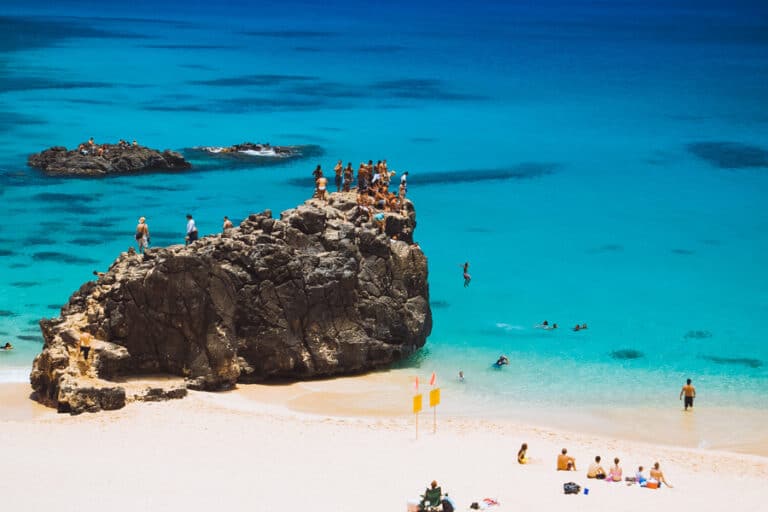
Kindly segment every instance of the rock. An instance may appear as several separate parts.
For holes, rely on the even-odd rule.
[[[316,145],[304,145],[274,146],[267,143],[257,143],[245,142],[226,147],[214,146],[203,146],[183,149],[184,155],[195,162],[195,167],[209,170],[232,167],[258,167],[284,164],[287,161],[315,157],[323,155],[323,149]]]
[[[78,149],[68,150],[64,147],[58,146],[49,149],[32,155],[28,158],[28,165],[40,169],[47,174],[53,176],[96,177],[119,174],[129,174],[154,171],[175,171],[191,169],[191,165],[184,158],[181,154],[170,150],[160,151],[142,146],[136,146],[124,144],[114,144],[92,145],[85,143],[80,145]]]
[[[423,346],[432,328],[425,254],[411,240],[416,223],[414,206],[407,201],[405,215],[386,213],[385,234],[368,222],[355,217],[355,193],[334,193],[327,205],[313,199],[274,218],[269,211],[253,215],[225,234],[206,237],[189,245],[149,249],[143,256],[130,250],[120,255],[106,273],[80,287],[62,308],[61,317],[41,320],[45,346],[34,362],[30,379],[39,401],[67,412],[104,410],[125,402],[126,391],[119,384],[120,379],[151,374],[172,375],[185,378],[184,391],[164,389],[128,394],[128,401],[175,398],[190,389],[217,390],[232,388],[236,383],[308,379],[365,372],[407,357]],[[87,362],[77,346],[82,331],[94,336]]]

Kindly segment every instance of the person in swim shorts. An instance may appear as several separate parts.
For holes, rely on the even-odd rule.
[[[686,412],[690,406],[691,410],[693,407],[694,398],[696,397],[696,392],[695,388],[692,384],[692,380],[690,378],[686,380],[686,385],[683,386],[680,393],[680,397],[681,401],[685,396],[684,405],[684,409]]]
[[[146,221],[145,217],[140,217],[136,229],[135,238],[139,248],[139,253],[143,253],[147,247],[149,243],[149,230]]]
[[[464,287],[468,287],[471,281],[471,277],[469,273],[468,272],[469,264],[470,263],[466,262],[463,265],[463,269]]]

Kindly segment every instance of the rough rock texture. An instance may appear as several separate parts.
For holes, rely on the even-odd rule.
[[[132,250],[122,254],[97,281],[87,282],[69,299],[59,318],[40,321],[46,345],[35,360],[30,378],[39,400],[66,412],[117,408],[125,402],[125,390],[114,382],[125,376],[162,373],[183,376],[189,388],[209,390],[227,389],[237,382],[255,382],[279,379],[305,379],[364,372],[409,356],[424,344],[432,325],[428,290],[426,257],[412,239],[416,219],[412,203],[406,202],[404,214],[386,213],[384,233],[358,216],[354,194],[331,194],[329,206],[314,199],[273,219],[270,212],[252,215],[238,227],[184,246],[150,249],[143,257]],[[82,331],[96,337],[87,361],[81,356],[76,344]]]
[[[65,147],[57,146],[33,155],[28,158],[28,165],[41,169],[48,175],[57,176],[92,177],[153,171],[174,171],[190,169],[191,166],[180,153],[167,150],[162,152],[142,146],[125,146],[108,144],[91,146],[83,143],[80,148],[68,151]]]

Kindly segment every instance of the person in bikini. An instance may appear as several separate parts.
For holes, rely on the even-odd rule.
[[[229,229],[233,228],[233,224],[229,218],[227,217],[229,216],[224,216],[224,220],[222,228],[223,232],[225,232]]]
[[[139,253],[143,253],[147,247],[149,243],[150,238],[148,226],[146,223],[145,217],[140,217],[136,228],[135,237],[137,243],[139,248]]]
[[[614,461],[614,465],[615,466],[611,467],[607,480],[614,482],[618,482],[622,481],[623,475],[623,471],[619,465],[620,459],[615,457]]]
[[[316,193],[318,198],[322,201],[327,201],[327,197],[326,192],[328,179],[321,175],[317,180],[316,185],[317,183],[317,189]]]
[[[662,483],[668,487],[672,488],[672,486],[666,481],[663,473],[660,469],[660,465],[659,462],[655,462],[652,469],[650,470],[649,475],[651,480],[655,480],[657,482]]]

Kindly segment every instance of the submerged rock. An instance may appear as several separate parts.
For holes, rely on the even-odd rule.
[[[633,349],[622,349],[611,352],[611,358],[622,360],[627,360],[638,359],[644,357],[644,354],[640,351]]]
[[[354,193],[331,194],[329,206],[313,199],[275,219],[269,211],[249,216],[240,226],[185,246],[151,249],[143,256],[131,250],[122,254],[98,280],[85,283],[62,308],[62,317],[41,321],[45,344],[42,353],[35,358],[30,379],[39,400],[62,411],[77,412],[114,408],[125,398],[119,380],[128,376],[162,373],[185,377],[187,387],[206,390],[226,389],[238,382],[308,379],[365,372],[401,359],[422,348],[432,327],[427,278],[427,259],[412,238],[416,222],[412,203],[406,201],[404,214],[385,213],[384,234],[371,224],[354,223],[356,205]],[[78,338],[83,331],[95,336],[87,361],[79,352]],[[144,399],[164,398],[175,393],[154,391]]]
[[[184,149],[184,155],[194,161],[196,169],[212,170],[220,168],[237,167],[258,167],[284,164],[287,161],[323,155],[322,147],[315,145],[292,145],[274,146],[267,143],[257,143],[246,142],[226,147],[214,146],[203,146]]]
[[[168,150],[160,151],[142,146],[125,144],[107,144],[99,145],[83,143],[76,149],[70,150],[60,145],[32,155],[28,159],[28,165],[39,169],[51,176],[92,177],[99,177],[120,174],[130,174],[153,171],[175,171],[191,169],[191,166],[180,153]]]

